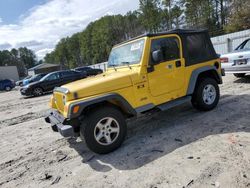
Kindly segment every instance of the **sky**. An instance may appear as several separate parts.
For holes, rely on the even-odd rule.
[[[61,38],[68,36],[70,36],[75,33],[81,31],[92,21],[94,21],[103,16],[114,14],[124,14],[129,11],[137,9],[139,5],[139,0],[0,0],[0,50],[23,47],[24,46],[35,51],[38,59],[42,59],[46,54],[52,51]]]

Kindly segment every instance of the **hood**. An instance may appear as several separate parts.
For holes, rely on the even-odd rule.
[[[103,74],[88,78],[76,81],[62,86],[62,88],[66,88],[71,92],[69,93],[73,93],[77,92],[78,98],[81,98],[104,93],[111,92],[115,90],[118,90],[132,85],[131,77],[130,77],[133,72],[131,71],[116,71],[112,72],[107,72]]]

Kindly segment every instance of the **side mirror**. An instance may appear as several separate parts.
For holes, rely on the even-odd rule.
[[[155,50],[157,51],[153,51],[152,54],[153,64],[157,64],[161,62],[163,59],[163,55],[161,50]]]

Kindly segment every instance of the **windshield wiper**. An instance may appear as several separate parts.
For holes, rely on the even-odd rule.
[[[123,62],[120,64],[127,65],[131,70],[130,62]]]
[[[118,65],[112,64],[108,65],[112,67],[113,67],[115,71],[117,71],[116,66]]]

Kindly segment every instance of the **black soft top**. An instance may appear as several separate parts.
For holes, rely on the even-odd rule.
[[[145,37],[150,37],[166,35],[170,34],[174,34],[178,35],[181,39],[183,50],[183,57],[185,58],[186,66],[188,66],[208,61],[213,60],[218,58],[218,56],[215,51],[209,36],[208,30],[204,29],[174,29],[176,30],[164,31],[166,32],[152,33],[147,33],[131,39],[123,42],[124,43],[117,44],[119,45],[138,39]]]
[[[172,34],[182,35],[189,34],[195,34],[204,33],[208,33],[208,30],[204,29],[173,29],[175,30],[163,31],[165,32],[151,33],[146,33],[130,39],[122,42],[114,46],[118,46],[120,45],[128,42],[131,41],[145,37],[152,37],[165,35]]]
[[[150,37],[159,36],[163,35],[172,34],[182,35],[187,34],[192,34],[205,33],[209,31],[205,29],[193,30],[195,29],[174,29],[176,30],[171,30],[163,32],[155,33],[147,33],[141,36],[142,37],[147,37],[145,36]]]

